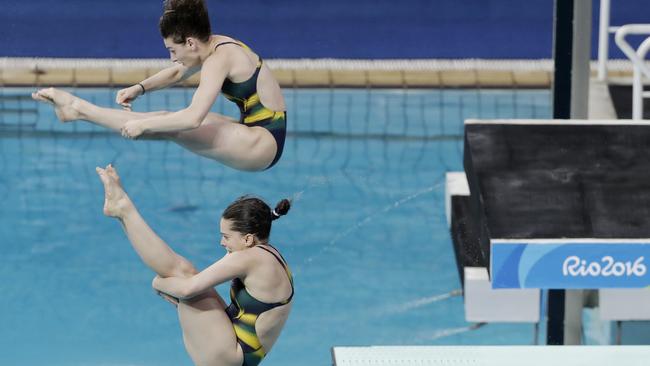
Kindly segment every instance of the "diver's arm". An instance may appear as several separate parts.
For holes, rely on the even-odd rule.
[[[158,276],[154,278],[152,285],[156,290],[174,297],[184,299],[191,298],[215,286],[238,277],[245,277],[248,272],[248,268],[253,266],[254,259],[250,252],[246,250],[228,254],[204,270],[191,277],[169,277],[163,278]]]

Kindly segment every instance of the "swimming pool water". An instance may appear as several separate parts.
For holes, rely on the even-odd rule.
[[[138,260],[117,222],[102,215],[103,193],[93,168],[113,162],[120,172],[125,187],[150,225],[177,251],[202,269],[224,254],[218,244],[218,219],[225,206],[243,193],[257,194],[272,204],[285,197],[295,198],[290,214],[274,223],[271,242],[281,250],[293,270],[296,288],[293,311],[281,338],[262,365],[331,365],[329,348],[336,345],[404,344],[530,344],[534,338],[532,324],[490,324],[472,331],[464,320],[462,297],[434,298],[460,288],[444,208],[444,173],[462,170],[462,121],[466,118],[550,118],[550,92],[542,90],[286,90],[289,134],[281,162],[268,172],[248,173],[235,171],[189,153],[169,142],[129,141],[84,123],[59,124],[49,107],[29,102],[26,89],[4,89],[0,96],[0,250],[3,264],[0,268],[0,341],[3,363],[18,365],[191,365],[183,346],[175,309],[155,295],[149,286],[154,275]],[[136,106],[139,110],[180,109],[188,102],[192,91],[178,89],[150,94]],[[115,89],[79,89],[74,92],[103,105],[112,105]],[[234,108],[220,101],[214,111],[234,114]],[[227,283],[218,290],[227,299]]]

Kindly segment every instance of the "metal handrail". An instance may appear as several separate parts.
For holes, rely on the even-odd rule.
[[[644,40],[636,51],[632,47],[625,39],[627,35],[632,34],[641,35],[646,34],[650,35],[650,24],[629,24],[620,27],[615,34],[615,41],[618,46],[633,64],[633,90],[632,113],[633,111],[632,119],[639,120],[643,118],[643,97],[650,97],[650,93],[644,93],[642,80],[643,74],[650,79],[650,71],[644,61],[647,54],[650,49],[650,36]]]
[[[599,28],[598,51],[598,57],[597,80],[604,82],[607,78],[607,65],[609,54],[609,34],[613,34],[621,27],[617,26],[610,26],[610,0],[601,0],[600,3]]]
[[[610,0],[601,0],[600,3],[599,32],[598,59],[598,80],[605,81],[607,77],[607,68],[609,40],[610,26]]]

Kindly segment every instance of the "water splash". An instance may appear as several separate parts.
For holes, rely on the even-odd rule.
[[[331,178],[326,177],[322,176],[311,176],[308,180],[306,185],[300,190],[295,192],[291,195],[290,200],[292,203],[301,200],[304,193],[309,190],[313,188],[325,185],[331,181]]]
[[[447,293],[426,297],[406,302],[389,308],[382,311],[380,315],[393,314],[400,313],[404,313],[410,310],[422,307],[431,304],[462,295],[462,289],[456,289]]]
[[[423,189],[386,206],[380,210],[366,217],[338,234],[318,251],[317,253],[305,259],[306,260],[302,264],[311,263],[325,252],[329,250],[342,239],[364,226],[373,221],[374,218],[397,208],[402,205],[423,195],[431,192],[441,187],[443,183],[441,182]]]
[[[303,189],[303,190],[296,192],[292,194],[290,200],[292,203],[297,202],[302,199],[302,195],[303,195],[306,189]]]
[[[419,339],[421,341],[432,341],[451,336],[464,333],[471,331],[476,330],[482,327],[488,323],[482,323],[475,323],[465,327],[449,328],[436,331],[430,335],[424,336]]]

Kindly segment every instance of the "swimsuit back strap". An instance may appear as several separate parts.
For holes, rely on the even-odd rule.
[[[215,51],[219,46],[229,44],[234,44],[247,49],[252,52],[252,50],[247,46],[241,42],[237,41],[225,41],[227,42],[222,42],[217,44],[214,48]],[[258,72],[261,67],[262,63],[262,58],[258,56],[258,61],[256,66],[257,68],[256,73]]]
[[[214,48],[216,50],[219,46],[229,44],[233,44],[237,45],[241,47],[241,44],[237,42],[231,41],[225,41],[227,42],[222,42],[216,45]]]
[[[286,263],[286,262],[282,256],[277,254],[273,251],[264,246],[269,246],[277,251],[278,250],[268,244],[258,245],[256,246],[272,254],[283,267],[287,275],[291,285],[291,294],[289,298],[277,304],[286,304],[290,302],[294,294],[294,288],[292,275]]]

